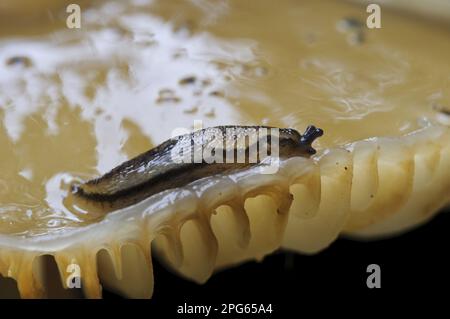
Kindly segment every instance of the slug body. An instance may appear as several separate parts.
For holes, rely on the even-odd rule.
[[[273,158],[286,158],[298,156],[309,157],[316,152],[311,145],[315,139],[323,134],[322,130],[313,126],[309,126],[303,135],[293,129],[281,129],[265,126],[219,126],[204,129],[170,139],[156,147],[132,159],[121,164],[102,176],[82,184],[73,187],[74,195],[93,203],[98,203],[110,210],[114,210],[132,205],[148,197],[168,189],[181,187],[199,179],[214,175],[240,170],[264,163]]]

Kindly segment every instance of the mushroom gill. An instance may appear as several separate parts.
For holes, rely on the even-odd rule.
[[[78,270],[84,297],[101,298],[102,286],[128,297],[151,297],[153,289],[152,254],[183,276],[204,283],[215,270],[252,259],[259,259],[279,248],[314,254],[330,245],[340,234],[364,239],[397,234],[426,222],[450,202],[450,134],[448,109],[450,105],[449,77],[450,31],[447,26],[384,10],[382,29],[365,29],[366,7],[334,1],[260,1],[256,3],[233,0],[212,6],[202,2],[172,1],[127,1],[102,3],[83,8],[83,28],[74,31],[35,15],[30,23],[40,26],[32,31],[13,27],[28,11],[10,10],[16,16],[0,35],[0,148],[3,154],[0,169],[0,296],[9,291],[25,298],[54,297],[80,297],[80,289],[71,289],[74,270]],[[325,134],[313,144],[318,153],[309,157],[296,156],[282,159],[276,174],[261,174],[256,167],[211,175],[179,187],[164,190],[131,205],[112,211],[82,205],[71,193],[71,185],[98,177],[124,161],[198,125],[200,119],[204,128],[222,125],[264,125],[304,131],[310,123],[324,129]],[[60,7],[52,4],[52,13]]]

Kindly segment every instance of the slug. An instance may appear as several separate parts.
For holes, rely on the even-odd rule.
[[[218,174],[241,170],[263,163],[266,158],[288,158],[297,156],[308,157],[316,152],[311,145],[317,137],[322,136],[323,130],[309,125],[303,135],[291,128],[281,129],[265,126],[219,126],[202,129],[189,134],[181,135],[170,139],[156,147],[132,159],[121,164],[99,178],[90,180],[80,185],[72,185],[72,191],[75,196],[86,200],[91,203],[101,204],[103,208],[114,210],[135,204],[148,197],[168,189],[181,187],[199,179]]]

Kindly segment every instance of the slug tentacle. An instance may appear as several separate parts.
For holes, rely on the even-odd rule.
[[[309,150],[310,154],[315,154],[316,152],[311,146],[314,141],[314,140],[323,135],[323,130],[314,126],[310,125],[312,126],[308,126],[305,132],[302,136],[300,140],[301,143],[305,145],[309,145],[308,152]]]

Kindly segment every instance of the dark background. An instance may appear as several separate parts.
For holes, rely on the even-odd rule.
[[[273,303],[274,314],[298,312],[300,308],[316,304],[326,307],[329,301],[334,302],[342,299],[342,305],[353,307],[356,300],[371,301],[395,301],[400,298],[423,301],[427,298],[439,295],[448,297],[450,289],[450,267],[448,243],[450,242],[450,213],[448,210],[439,214],[432,220],[423,226],[397,237],[376,241],[362,242],[345,239],[338,239],[327,249],[317,255],[307,256],[298,254],[278,252],[266,257],[262,263],[252,262],[216,273],[206,284],[200,285],[190,282],[173,274],[155,260],[154,265],[155,288],[153,298],[142,305],[149,313],[158,312],[165,315],[176,314],[177,306],[186,302],[191,305],[210,305],[219,307],[223,303]],[[366,285],[367,273],[366,267],[373,263],[381,266],[381,289],[368,289]],[[111,293],[105,292],[105,299],[120,298]],[[220,315],[225,318],[241,318],[242,316]]]

